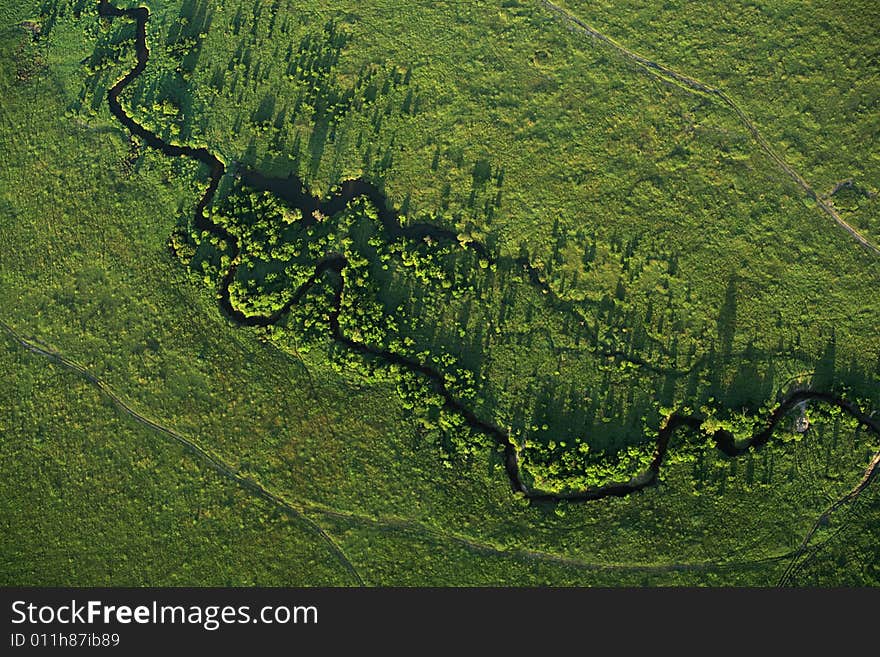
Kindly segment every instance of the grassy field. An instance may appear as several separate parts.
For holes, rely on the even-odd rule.
[[[215,586],[271,585],[283,581],[295,585],[345,585],[354,583],[331,549],[305,521],[290,518],[262,500],[257,500],[191,458],[186,451],[123,417],[96,390],[80,378],[19,349],[4,339],[0,360],[4,374],[0,426],[4,439],[0,447],[4,464],[0,518],[3,585],[26,585],[177,586],[195,582]]]
[[[745,437],[792,382],[846,394],[874,408],[880,401],[880,335],[877,330],[880,260],[841,230],[759,149],[734,112],[711,99],[648,75],[616,50],[574,30],[539,2],[149,2],[151,63],[122,98],[128,112],[168,140],[206,146],[225,160],[281,177],[296,172],[317,195],[360,175],[382,187],[404,223],[425,222],[456,231],[459,244],[387,243],[367,207],[353,208],[307,233],[281,204],[225,181],[214,212],[244,240],[234,302],[251,312],[278,307],[322,248],[342,249],[354,264],[340,326],[366,342],[430,361],[458,382],[457,392],[478,414],[517,435],[528,475],[543,488],[565,490],[624,478],[642,469],[665,413],[684,407]],[[768,446],[740,458],[726,458],[700,435],[676,434],[658,486],[627,497],[584,504],[533,504],[511,493],[497,449],[453,416],[439,414],[417,378],[339,349],[326,331],[327,281],[272,330],[237,328],[218,311],[215,292],[223,248],[198,235],[185,263],[169,254],[167,238],[190,219],[206,174],[192,161],[167,158],[130,139],[106,109],[106,90],[134,64],[132,23],[100,20],[90,1],[3,4],[0,202],[0,320],[79,363],[134,409],[178,433],[301,510],[307,520],[292,518],[210,470],[201,458],[119,412],[82,378],[4,339],[0,415],[3,457],[2,583],[351,584],[351,575],[315,522],[368,584],[772,584],[780,577],[816,518],[860,479],[879,439],[829,407],[810,404],[811,431],[802,438],[786,421]],[[820,191],[851,176],[849,220],[875,239],[875,181],[870,88],[859,85],[876,77],[858,31],[826,47],[847,67],[833,83],[809,59],[794,79],[782,79],[758,52],[750,69],[725,66],[742,48],[718,38],[713,11],[689,12],[688,38],[716,54],[692,60],[672,38],[680,14],[661,12],[670,29],[640,28],[639,13],[569,1],[567,8],[639,53],[725,89],[746,109],[770,142]],[[877,543],[861,528],[876,511],[876,494],[867,496],[815,534],[795,583],[876,583]],[[861,90],[848,122],[801,78],[835,100],[834,84]],[[789,23],[760,22],[769,42],[784,42]],[[816,105],[813,119],[789,124],[807,94]],[[856,557],[837,557],[848,531],[860,536]],[[531,284],[518,262],[532,263],[548,293]],[[483,262],[467,243],[484,243],[493,263]],[[17,24],[38,19],[38,39]],[[40,565],[25,556],[50,544]]]
[[[679,0],[663,3],[650,12],[644,11],[644,3],[626,2],[564,0],[560,3],[582,16],[598,28],[631,47],[732,93],[761,127],[766,136],[809,181],[821,195],[830,195],[835,206],[876,241],[880,232],[880,201],[877,197],[880,157],[865,145],[876,141],[880,132],[880,76],[877,31],[880,9],[875,2],[859,1],[841,4],[824,0],[759,3],[742,1],[702,3],[697,7]],[[836,184],[851,181],[833,194]]]

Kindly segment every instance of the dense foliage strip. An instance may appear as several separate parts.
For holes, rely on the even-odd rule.
[[[231,252],[230,264],[223,276],[219,291],[221,308],[230,319],[243,326],[268,326],[276,323],[328,272],[336,275],[329,278],[335,291],[329,318],[331,334],[337,342],[354,351],[407,369],[425,377],[442,397],[447,408],[461,415],[470,427],[491,437],[504,451],[505,468],[513,489],[531,499],[546,500],[591,500],[625,495],[655,483],[672,435],[679,428],[703,431],[703,421],[698,416],[676,412],[669,415],[658,435],[655,454],[648,469],[628,481],[568,492],[546,492],[529,488],[521,476],[518,447],[507,431],[481,418],[453,395],[442,372],[404,355],[377,348],[347,336],[340,327],[339,318],[348,261],[341,253],[327,254],[314,271],[282,307],[267,315],[248,314],[235,307],[230,298],[230,287],[234,280],[241,253],[238,237],[222,225],[212,220],[208,212],[226,169],[225,164],[207,149],[169,143],[134,120],[124,109],[119,100],[120,94],[146,67],[149,55],[146,39],[146,26],[150,16],[148,8],[120,9],[106,0],[99,3],[99,13],[105,17],[128,17],[136,22],[137,64],[108,91],[108,101],[112,113],[131,133],[168,156],[192,158],[204,164],[210,171],[207,189],[196,206],[193,222],[196,229],[208,231],[228,244]],[[426,224],[402,225],[379,188],[364,179],[348,180],[330,200],[323,201],[307,193],[301,180],[294,176],[280,181],[246,169],[239,174],[246,185],[256,190],[275,193],[301,212],[308,222],[319,213],[328,216],[339,212],[356,199],[365,197],[378,208],[382,226],[391,237],[429,238],[438,242],[454,241],[455,233]],[[719,449],[729,456],[738,456],[764,444],[770,439],[777,425],[795,405],[811,400],[823,401],[839,407],[878,433],[878,425],[851,402],[829,393],[806,390],[794,390],[786,395],[771,413],[764,427],[747,441],[738,443],[729,431],[719,428],[710,434]],[[527,261],[519,262],[526,270],[533,285],[541,285],[540,277]],[[489,257],[486,248],[478,242],[469,242],[470,247],[485,257]],[[686,79],[688,86],[706,86]]]

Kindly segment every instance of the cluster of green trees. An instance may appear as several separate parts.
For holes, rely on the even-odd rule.
[[[569,209],[539,219],[550,226],[538,240],[522,240],[517,258],[506,254],[494,226],[499,217],[510,158],[466,148],[452,140],[432,138],[423,151],[440,192],[436,206],[419,201],[419,186],[401,202],[402,224],[422,220],[455,226],[459,241],[388,239],[374,209],[364,202],[335,217],[302,217],[268,194],[254,194],[238,185],[218,202],[212,218],[233,232],[241,246],[229,292],[231,304],[248,315],[269,316],[285,308],[327,255],[338,254],[347,262],[342,276],[326,271],[271,334],[288,338],[300,334],[325,342],[339,289],[339,330],[357,343],[402,355],[442,372],[448,389],[528,445],[523,458],[537,465],[554,462],[561,445],[578,455],[576,445],[589,444],[590,460],[620,475],[621,454],[651,443],[651,428],[662,420],[658,407],[688,403],[718,410],[706,413],[707,427],[724,427],[746,437],[786,373],[776,370],[772,354],[785,354],[787,371],[809,371],[817,360],[815,334],[803,340],[798,318],[777,310],[773,345],[764,336],[745,337],[747,323],[754,327],[758,310],[737,304],[738,296],[755,285],[746,274],[732,274],[723,284],[721,303],[712,309],[713,293],[681,261],[691,257],[663,235],[620,225],[599,228],[574,221]],[[151,29],[162,35],[164,46],[126,101],[133,113],[168,139],[185,139],[195,127],[189,119],[206,90],[250,109],[235,114],[235,133],[248,124],[259,133],[271,132],[272,153],[298,158],[306,133],[312,165],[323,164],[325,142],[363,154],[363,173],[384,176],[398,170],[396,136],[381,146],[386,122],[418,118],[418,76],[412,67],[349,59],[356,27],[339,15],[304,30],[291,13],[267,2],[217,15],[203,2],[195,0],[157,16]],[[605,203],[621,192],[627,211],[645,212],[645,221],[670,222],[651,208],[672,191],[682,162],[704,148],[690,138],[642,168],[620,188],[602,192]],[[131,23],[98,24],[89,91],[97,100],[131,43]],[[233,263],[229,245],[209,234],[193,236],[191,245],[178,233],[170,244],[212,288]],[[726,141],[710,130],[704,137],[725,156],[719,161],[734,174],[743,164],[741,135]],[[228,59],[201,60],[200,52],[216,29],[226,30],[234,45]],[[375,377],[376,365],[362,355],[341,357],[334,348],[334,358]],[[783,203],[771,196],[752,209],[751,218],[784,211]],[[711,179],[699,173],[688,181],[690,198],[701,197]],[[572,170],[561,177],[569,184],[592,186],[589,177]],[[837,374],[832,355],[820,378],[831,386]],[[457,190],[448,181],[449,171],[461,171],[467,184]],[[213,66],[211,84],[205,87],[198,77]],[[554,469],[560,482],[577,467]],[[480,256],[468,246],[475,241],[489,249]],[[256,158],[260,145],[242,155],[246,162]],[[281,74],[282,85],[273,90],[268,83]],[[705,208],[693,213],[712,220]]]
[[[589,266],[616,267],[618,293],[595,300],[573,298],[557,288],[553,264],[534,265],[525,257],[500,259],[472,246],[471,236],[407,238],[389,229],[367,198],[358,198],[332,217],[317,211],[306,217],[268,192],[256,192],[234,178],[212,211],[212,218],[236,237],[240,250],[229,292],[232,306],[247,315],[267,317],[289,308],[289,312],[269,334],[282,349],[324,350],[339,370],[393,383],[425,433],[448,453],[470,454],[479,440],[465,446],[474,437],[443,404],[432,384],[421,387],[399,382],[407,367],[389,366],[379,354],[390,352],[438,372],[448,393],[497,426],[508,427],[512,441],[520,445],[524,469],[540,488],[565,490],[624,481],[646,470],[654,454],[657,427],[672,410],[692,403],[704,421],[699,448],[719,430],[730,431],[739,442],[751,439],[772,409],[774,386],[779,377],[754,343],[734,353],[738,311],[736,280],[730,279],[715,327],[703,322],[695,326],[679,316],[671,297],[690,294],[686,285],[678,285],[677,259],[673,254],[644,256],[637,239],[612,239],[602,251],[597,242],[587,250]],[[202,236],[191,265],[215,286],[231,263],[228,245],[208,234]],[[335,316],[341,336],[366,349],[354,353],[331,341],[331,316]],[[651,284],[644,314],[630,290]],[[314,278],[319,264],[337,256],[341,264]],[[792,353],[810,367],[809,355]],[[825,367],[834,370],[833,350]],[[692,452],[675,462],[691,463]],[[420,402],[418,390],[431,390]],[[299,289],[314,277],[309,290]]]
[[[575,446],[570,446],[563,442],[556,444],[553,440],[548,444],[537,444],[527,441],[521,452],[528,465],[526,472],[531,476],[533,485],[539,490],[581,490],[598,487],[612,483],[627,482],[632,478],[645,473],[653,460],[655,448],[653,444],[633,445],[609,454],[602,453],[592,454],[587,440],[575,441]]]

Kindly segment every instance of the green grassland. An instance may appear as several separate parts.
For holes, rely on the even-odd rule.
[[[846,510],[848,517],[837,523],[829,539],[823,542],[810,557],[797,565],[792,572],[791,582],[796,585],[807,586],[880,586],[880,571],[877,564],[878,516],[880,509],[877,486],[868,489],[855,505]]]
[[[270,585],[274,583],[341,585],[354,583],[333,553],[303,520],[292,519],[266,503],[254,498],[193,460],[184,450],[124,418],[95,389],[75,375],[4,342],[0,359],[4,373],[0,426],[4,439],[0,447],[5,465],[2,487],[2,527],[3,584],[79,586],[85,583],[108,586],[183,585],[197,581],[206,585],[227,586]]]
[[[517,435],[527,476],[542,489],[566,490],[624,479],[644,468],[665,415],[683,406],[745,438],[792,382],[843,393],[875,408],[880,400],[880,336],[877,325],[880,260],[834,224],[762,153],[732,110],[646,73],[617,51],[578,32],[538,2],[279,2],[149,2],[150,66],[122,96],[127,112],[168,140],[206,146],[225,160],[278,176],[297,173],[317,195],[360,175],[381,186],[405,223],[426,222],[456,231],[456,244],[387,241],[369,204],[356,205],[306,231],[295,212],[226,178],[212,213],[244,243],[231,301],[251,315],[279,308],[327,248],[345,252],[350,264],[339,327],[367,343],[433,363],[475,413]],[[326,313],[334,282],[327,278],[272,329],[237,329],[215,305],[225,245],[195,233],[175,258],[166,247],[170,235],[186,233],[205,175],[191,160],[167,158],[130,139],[107,110],[106,90],[134,65],[133,23],[101,20],[90,1],[3,6],[0,320],[80,364],[139,412],[190,440],[298,509],[308,521],[291,518],[206,468],[205,460],[115,411],[83,379],[5,341],[1,415],[3,459],[3,583],[351,583],[349,574],[310,523],[318,523],[368,584],[767,584],[776,582],[818,516],[860,479],[879,439],[828,406],[810,404],[811,432],[797,436],[786,421],[767,446],[739,458],[724,457],[703,435],[676,433],[658,486],[633,495],[582,504],[533,504],[511,493],[497,450],[487,439],[441,409],[418,376],[347,351],[328,338]],[[876,241],[874,199],[856,192],[877,187],[870,112],[851,108],[848,122],[817,100],[815,118],[787,126],[805,89],[735,66],[715,75],[739,47],[714,37],[718,22],[698,11],[687,33],[717,54],[697,61],[681,56],[678,43],[600,5],[569,2],[566,7],[639,52],[727,89],[818,191],[850,176],[857,184],[847,219]],[[795,583],[876,583],[877,543],[862,531],[858,559],[837,558],[841,539],[876,513],[876,495],[866,496],[815,533]],[[845,61],[859,103],[877,104],[858,83],[876,78],[858,32],[828,48]],[[770,117],[763,85],[775,85],[783,110]],[[22,557],[43,543],[53,547],[38,568]],[[117,509],[94,503],[113,491],[128,501]],[[775,23],[760,23],[768,42],[786,37]],[[797,74],[823,85],[828,78],[809,66]],[[533,265],[543,286],[532,285],[519,262]],[[38,39],[15,24],[38,19]],[[818,149],[792,152],[793,135]],[[491,263],[467,245],[485,244]],[[85,540],[101,526],[106,542]]]
[[[676,0],[659,3],[648,13],[640,2],[564,0],[561,4],[588,19],[591,24],[634,49],[719,86],[737,98],[789,162],[809,180],[820,194],[830,195],[837,183],[852,180],[853,186],[840,189],[831,199],[844,215],[876,240],[880,234],[880,200],[877,196],[880,159],[875,149],[865,148],[880,137],[880,72],[877,61],[880,45],[876,36],[880,10],[876,2],[856,1],[842,4],[825,0],[758,2],[746,0],[694,4]]]

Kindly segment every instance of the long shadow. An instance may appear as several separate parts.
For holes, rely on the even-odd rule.
[[[627,481],[567,492],[547,492],[530,488],[523,479],[519,463],[519,448],[506,430],[482,419],[455,397],[441,372],[406,356],[359,342],[345,335],[340,328],[339,318],[348,262],[344,255],[337,253],[328,254],[317,265],[314,272],[283,307],[268,315],[248,315],[235,308],[230,300],[230,286],[234,278],[241,250],[238,238],[225,227],[214,222],[205,211],[212,203],[227,166],[220,159],[205,148],[167,142],[137,122],[124,111],[119,98],[124,89],[145,70],[149,57],[145,30],[151,12],[145,7],[121,9],[106,0],[99,0],[99,15],[106,18],[124,17],[136,21],[136,65],[108,91],[109,110],[130,132],[167,156],[191,158],[204,164],[209,170],[209,185],[195,208],[193,223],[196,229],[209,232],[227,243],[231,256],[230,265],[222,279],[219,292],[221,309],[236,325],[256,327],[276,324],[326,273],[336,274],[328,277],[335,292],[329,319],[333,340],[355,352],[403,367],[424,376],[443,399],[446,408],[460,415],[469,427],[490,437],[503,449],[505,469],[513,491],[537,501],[584,501],[627,495],[655,484],[672,436],[680,427],[701,432],[702,418],[674,412],[659,431],[654,457],[647,470]],[[458,238],[454,232],[429,224],[421,223],[403,226],[381,189],[363,178],[345,181],[330,199],[322,200],[307,192],[302,180],[293,175],[285,179],[271,178],[249,168],[239,172],[243,182],[254,190],[270,192],[301,211],[307,226],[317,211],[328,216],[341,212],[353,199],[366,198],[378,209],[380,222],[390,237],[426,238],[447,242]],[[761,429],[747,440],[737,443],[732,433],[722,429],[711,434],[718,449],[730,457],[738,456],[767,443],[781,420],[800,402],[814,400],[837,406],[880,436],[880,422],[864,413],[855,403],[830,393],[810,390],[796,390],[784,396]],[[558,298],[537,269],[522,256],[514,261],[522,267],[530,283],[565,308],[573,303]],[[491,258],[487,248],[478,241],[467,245],[482,257]],[[728,293],[728,303],[735,303],[735,286]]]

